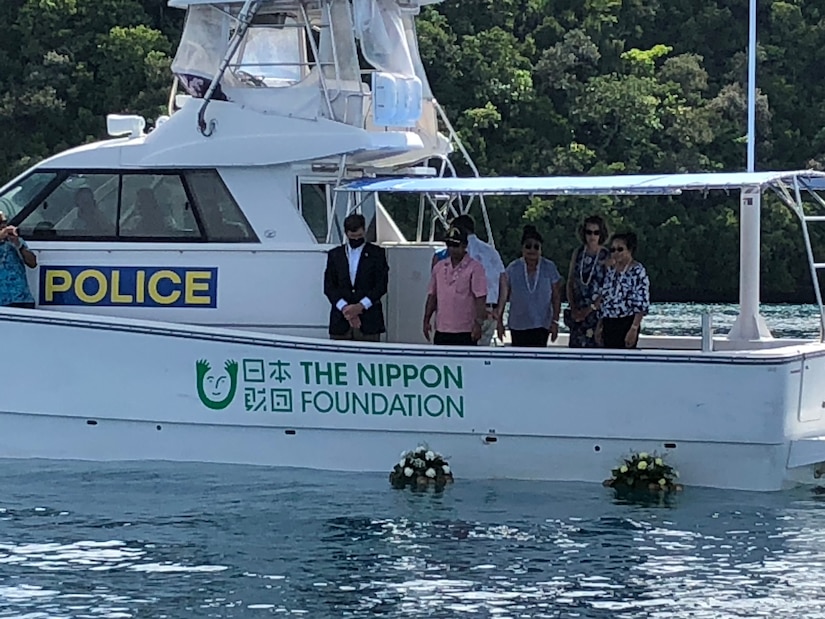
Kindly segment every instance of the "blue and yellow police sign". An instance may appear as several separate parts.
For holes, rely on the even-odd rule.
[[[40,271],[40,306],[109,306],[217,308],[217,268],[161,267],[43,266]]]

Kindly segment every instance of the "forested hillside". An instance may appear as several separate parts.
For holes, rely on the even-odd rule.
[[[420,47],[434,89],[483,173],[527,175],[745,169],[747,0],[454,0],[425,10],[419,22]],[[135,112],[153,119],[165,109],[171,78],[169,67],[184,13],[166,7],[164,0],[1,0],[0,11],[0,133],[0,175],[5,180],[40,159],[69,146],[104,136],[107,112]],[[491,220],[505,260],[516,257],[520,225],[533,220],[545,234],[545,252],[565,270],[578,220],[587,212],[607,215],[612,228],[633,229],[641,236],[640,258],[649,269],[655,299],[735,299],[738,281],[737,199],[686,197],[642,200],[574,199],[491,201]],[[825,4],[820,0],[761,0],[759,5],[758,134],[758,169],[825,168]],[[788,210],[769,199],[763,214],[763,298],[788,302],[811,296],[799,226]]]

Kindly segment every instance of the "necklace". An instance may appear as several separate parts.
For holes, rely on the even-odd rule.
[[[632,264],[632,260],[621,269],[613,267],[616,274],[613,284],[613,288],[617,296],[621,296],[622,285],[624,276],[628,271]]]
[[[596,262],[601,252],[597,251],[593,257],[593,261],[586,280],[584,278],[584,264],[588,255],[585,247],[583,247],[581,260],[579,266],[579,280],[584,287],[588,287],[592,280],[596,267]]]
[[[535,278],[533,285],[531,287],[527,267],[527,262],[522,258],[525,280],[528,293],[533,294],[537,288],[539,281],[540,272],[541,264],[541,259],[537,264]]]

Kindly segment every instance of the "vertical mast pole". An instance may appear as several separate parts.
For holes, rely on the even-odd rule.
[[[771,334],[759,310],[760,303],[761,191],[760,186],[747,186],[740,189],[740,262],[739,313],[728,336],[729,340],[750,341],[771,338]],[[748,80],[747,89],[747,172],[755,172],[756,113],[755,115],[756,97],[757,0],[749,0]]]

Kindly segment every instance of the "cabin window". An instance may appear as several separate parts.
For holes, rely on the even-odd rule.
[[[6,205],[11,222],[19,226],[22,235],[34,240],[53,240],[155,242],[259,242],[257,237],[215,170],[138,172],[78,172],[65,170],[34,173],[0,195],[0,205]]]
[[[200,215],[201,223],[205,230],[207,240],[211,242],[225,242],[229,243],[248,242],[258,242],[258,238],[238,205],[215,170],[186,171],[185,177],[190,193]]]
[[[361,212],[366,218],[367,228],[366,232],[368,240],[375,240],[375,210],[376,206],[374,194],[365,195],[339,191],[335,191],[332,185],[325,183],[300,183],[300,212],[315,238],[320,243],[341,243],[345,237],[344,226],[344,220],[351,212]],[[332,219],[330,225],[330,215]]]
[[[34,239],[84,240],[89,238],[100,239],[115,239],[116,233],[120,178],[118,174],[100,173],[67,173],[61,182],[49,193],[35,204],[30,204],[19,225],[22,235]]]
[[[300,211],[305,221],[309,227],[315,238],[320,243],[325,243],[327,238],[328,228],[328,204],[327,185],[323,183],[316,184],[300,184]]]
[[[119,222],[119,236],[124,239],[135,240],[139,238],[184,240],[201,239],[202,235],[188,198],[180,176],[176,174],[123,174],[122,179],[120,215]]]
[[[7,220],[11,222],[27,205],[47,188],[57,178],[57,174],[53,172],[35,172],[16,182],[0,195],[0,211],[6,215]]]

